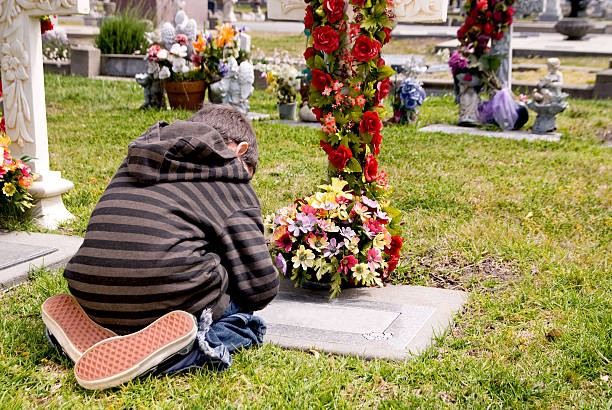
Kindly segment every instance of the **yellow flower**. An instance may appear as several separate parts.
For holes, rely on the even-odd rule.
[[[16,191],[14,184],[10,183],[5,183],[5,184],[2,191],[6,196],[11,197]]]
[[[206,41],[203,39],[202,34],[199,34],[197,40],[197,42],[192,42],[194,49],[197,52],[201,52],[205,51],[206,45]]]
[[[5,147],[5,148],[9,146],[7,145],[10,145],[11,141],[9,137],[7,136],[3,136],[5,137],[0,136],[0,146]]]
[[[352,268],[353,276],[357,282],[362,281],[363,281],[369,277],[371,273],[367,264],[363,263],[361,263],[356,265]]]
[[[310,247],[315,250],[319,252],[328,245],[328,241],[326,237],[324,236],[318,236],[311,233],[308,237],[307,241]]]
[[[309,249],[305,249],[304,245],[300,245],[300,247],[292,258],[293,266],[297,268],[301,267],[303,270],[307,270],[308,268],[313,266],[315,257],[314,253]]]

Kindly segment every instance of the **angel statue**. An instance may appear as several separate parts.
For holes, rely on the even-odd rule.
[[[197,29],[197,22],[193,19],[189,19],[184,10],[178,10],[174,19],[174,26],[171,22],[166,22],[162,25],[161,32],[161,39],[166,49],[170,50],[176,39],[177,35],[182,34],[186,36],[188,40],[186,45],[188,54],[193,53],[192,42],[196,41]]]

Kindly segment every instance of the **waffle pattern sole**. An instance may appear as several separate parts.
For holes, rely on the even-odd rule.
[[[76,300],[71,295],[65,294],[57,294],[47,299],[43,304],[41,308],[41,312],[42,320],[64,350],[72,360],[76,362],[86,350],[98,342],[111,337],[117,336],[114,332],[99,325],[92,321],[83,310]]]
[[[126,336],[119,336],[104,340],[93,346],[85,352],[75,366],[74,371],[77,382],[86,389],[103,389],[116,386],[128,381],[146,372],[167,358],[180,351],[194,341],[197,330],[197,324],[194,316],[184,311],[174,311],[165,315],[140,331]]]

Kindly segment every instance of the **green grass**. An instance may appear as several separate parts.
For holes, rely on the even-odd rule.
[[[2,295],[0,354],[0,407],[164,407],[262,407],[503,408],[612,408],[612,193],[612,150],[601,147],[597,134],[612,127],[612,101],[570,101],[570,108],[558,118],[562,139],[561,143],[530,143],[480,137],[417,132],[417,126],[385,127],[381,163],[394,187],[392,200],[405,214],[406,249],[396,282],[431,285],[459,283],[458,287],[471,290],[470,300],[448,335],[439,338],[436,346],[407,362],[365,361],[355,358],[284,350],[271,346],[237,353],[233,367],[222,375],[201,371],[174,377],[137,380],[111,391],[91,392],[81,389],[74,380],[70,365],[46,345],[38,309],[45,298],[67,288],[59,272],[34,272],[29,282]],[[187,117],[186,111],[138,111],[143,92],[135,83],[95,81],[70,77],[46,76],[51,165],[76,185],[64,198],[66,205],[78,218],[60,231],[82,235],[92,208],[125,155],[127,143],[156,121]],[[325,171],[325,159],[314,130],[262,123],[254,124],[260,142],[260,167],[253,184],[267,213],[311,191]],[[419,125],[456,121],[456,108],[450,97],[429,98],[423,106]],[[274,112],[273,99],[258,91],[252,101],[255,111]],[[546,336],[552,328],[561,330],[557,337]]]

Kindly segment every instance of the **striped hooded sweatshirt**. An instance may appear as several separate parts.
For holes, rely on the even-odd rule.
[[[169,311],[184,310],[198,316],[204,308],[212,308],[213,320],[220,318],[231,299],[245,310],[259,310],[271,301],[278,292],[279,276],[273,265],[264,239],[260,203],[250,183],[251,177],[233,151],[228,149],[218,132],[205,124],[178,120],[170,125],[165,122],[157,123],[129,145],[127,156],[93,211],[82,246],[66,267],[64,273],[70,290],[88,315],[96,322],[119,333],[133,332],[149,324]]]

